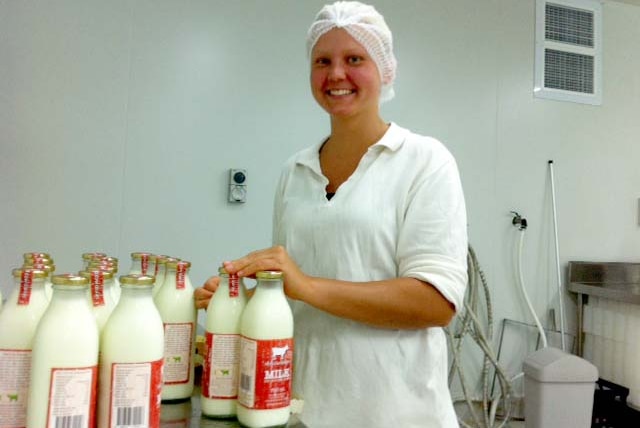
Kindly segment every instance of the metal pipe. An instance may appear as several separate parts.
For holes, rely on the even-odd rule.
[[[559,254],[558,233],[556,202],[553,167],[553,160],[548,161],[550,175],[552,198],[552,202],[554,226],[555,249],[557,276],[557,281],[559,300],[560,321],[561,343],[562,350],[566,352],[565,335],[565,326],[564,303],[564,296],[562,284],[560,264]]]

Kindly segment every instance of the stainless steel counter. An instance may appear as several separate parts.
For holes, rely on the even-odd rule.
[[[569,279],[567,287],[568,291],[575,293],[578,297],[577,324],[578,331],[577,338],[577,354],[582,357],[583,351],[583,325],[584,305],[588,304],[588,297],[591,296],[604,298],[632,304],[640,304],[640,263],[607,262],[603,263],[592,262],[572,261],[569,265]]]
[[[161,419],[160,428],[239,428],[241,426],[237,420],[219,420],[207,418],[201,415],[200,398],[200,389],[196,388],[191,399],[183,402],[167,404],[163,403],[161,406]],[[288,428],[308,428],[301,422],[293,415],[286,426]]]

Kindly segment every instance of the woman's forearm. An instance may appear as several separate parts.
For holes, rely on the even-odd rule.
[[[308,277],[310,282],[298,298],[308,304],[336,316],[349,319],[384,328],[415,329],[436,326],[446,326],[455,314],[454,306],[431,285],[415,278],[398,278],[380,281],[360,283],[313,277]]]

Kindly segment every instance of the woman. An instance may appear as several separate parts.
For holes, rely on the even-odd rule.
[[[466,282],[466,212],[455,158],[435,139],[418,135],[380,118],[379,102],[392,98],[396,64],[392,49],[392,36],[383,18],[373,7],[356,2],[337,2],[322,8],[309,30],[307,44],[311,67],[310,84],[315,101],[331,116],[331,134],[321,142],[293,156],[285,165],[275,194],[273,239],[275,246],[223,264],[228,271],[245,277],[262,270],[282,270],[286,295],[291,299],[295,325],[295,355],[294,394],[304,399],[303,423],[313,428],[360,427],[458,427],[447,383],[447,348],[442,326],[446,326],[462,303]],[[211,277],[196,294],[197,307],[205,307],[219,280]]]

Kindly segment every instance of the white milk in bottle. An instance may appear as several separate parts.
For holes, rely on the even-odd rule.
[[[154,277],[134,274],[120,277],[121,291],[120,299],[104,327],[101,338],[100,373],[98,400],[98,428],[135,427],[158,427],[160,420],[160,409],[164,339],[162,320],[151,296]]]
[[[47,275],[43,270],[26,269],[14,269],[12,273],[14,279],[15,287],[0,313],[0,396],[2,400],[0,407],[0,427],[24,427],[26,423],[26,414],[32,353],[32,342],[38,323],[47,307],[48,303],[44,289],[44,282]]]
[[[293,352],[293,316],[283,290],[282,273],[278,271],[264,271],[256,273],[257,285],[255,292],[247,304],[241,318],[240,369],[240,380],[237,411],[237,416],[240,423],[249,428],[260,428],[286,425],[289,419],[290,411]]]
[[[52,299],[39,324],[34,337],[27,418],[27,428],[54,428],[63,427],[86,428],[94,426],[98,364],[99,334],[95,319],[86,300],[87,279],[71,274],[53,275],[53,294]]]
[[[172,261],[167,263],[167,270],[164,283],[156,295],[154,301],[164,324],[164,334],[165,340],[162,397],[162,401],[187,399],[191,397],[194,387],[195,331],[196,327],[197,311],[195,307],[193,294],[194,290],[189,278],[188,271],[191,265],[189,261]]]
[[[116,303],[113,299],[112,290],[114,282],[114,276],[112,272],[98,268],[87,267],[87,270],[79,272],[79,275],[85,278],[89,281],[89,285],[86,296],[90,307],[95,317],[99,330],[102,331],[105,325],[107,320],[115,307]]]
[[[201,386],[201,410],[203,415],[210,417],[226,418],[236,415],[236,408],[238,392],[240,349],[240,320],[247,300],[242,280],[235,275],[230,276],[222,266],[219,270],[220,281],[218,288],[209,302],[207,309],[205,341],[206,345]]]

